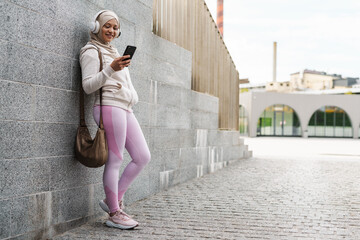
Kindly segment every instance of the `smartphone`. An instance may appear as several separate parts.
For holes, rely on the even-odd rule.
[[[129,56],[131,57],[124,60],[132,59],[133,56],[135,52],[136,48],[137,47],[128,45],[125,50],[123,56],[127,55],[131,55]]]

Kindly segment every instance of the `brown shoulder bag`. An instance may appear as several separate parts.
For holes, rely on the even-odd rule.
[[[80,163],[88,167],[95,168],[103,166],[106,162],[108,158],[108,145],[106,140],[106,136],[103,124],[102,111],[102,87],[100,90],[100,123],[96,135],[93,140],[85,123],[84,106],[84,93],[82,88],[82,84],[80,84],[80,125],[77,130],[75,151],[76,157]],[[103,67],[101,51],[97,48],[99,54],[100,64],[100,71],[102,71]]]

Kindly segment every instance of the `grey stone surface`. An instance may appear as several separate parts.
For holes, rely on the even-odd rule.
[[[9,237],[11,234],[10,229],[10,224],[11,224],[9,220],[11,219],[11,201],[7,200],[3,200],[1,201],[0,202],[0,239],[3,239]]]
[[[59,191],[52,192],[52,206],[51,204],[52,213],[51,224],[56,224],[65,222],[76,219],[83,218],[89,216],[93,213],[93,197],[90,190],[92,186],[83,186]]]
[[[51,191],[65,189],[74,187],[74,182],[79,186],[83,186],[97,183],[102,182],[103,167],[99,168],[88,168],[84,166],[73,157],[56,157],[52,158],[49,158],[47,163],[50,167],[49,186],[49,190]]]
[[[124,0],[120,2],[116,1],[110,1],[106,2],[108,8],[113,10],[114,11],[120,16],[125,19],[137,25],[137,27],[141,27],[150,31],[152,26],[152,10],[153,9],[148,6],[146,6],[138,1],[130,0]]]
[[[159,103],[172,106],[180,106],[182,105],[181,100],[181,88],[166,84],[162,83],[158,83],[157,86],[157,96],[156,102]]]
[[[4,0],[0,0],[0,30],[1,28],[0,35],[0,39],[12,41],[16,40],[18,37],[18,13],[16,7],[8,2]]]
[[[174,148],[178,148],[179,146],[179,130],[175,129],[157,128],[152,128],[151,131],[151,141],[150,143],[151,149],[155,149]]]
[[[35,116],[34,115],[35,89],[33,86],[29,85],[15,83],[7,81],[0,81],[0,118],[3,120],[34,120]]]
[[[222,170],[174,187],[128,206],[126,211],[141,223],[135,231],[120,231],[116,229],[109,229],[102,225],[105,218],[98,219],[95,223],[88,224],[59,236],[54,240],[75,239],[97,239],[101,237],[109,239],[243,239],[357,239],[360,233],[358,208],[360,204],[358,200],[359,185],[357,179],[360,164],[355,156],[330,156],[320,155],[309,157],[288,155],[274,157],[275,153],[271,156],[239,161]]]
[[[11,229],[12,235],[20,235],[29,232],[37,230],[44,229],[50,225],[51,217],[51,205],[52,201],[50,193],[42,193],[38,194],[15,199],[12,201],[11,216]]]
[[[78,125],[72,124],[50,123],[37,123],[35,126],[35,134],[36,138],[33,144],[35,144],[34,148],[34,155],[41,157],[49,156],[74,155],[74,148],[77,126]]]
[[[2,173],[0,177],[0,199],[18,196],[47,191],[49,190],[50,166],[46,159],[22,159],[18,160],[12,159],[14,160],[0,160],[0,172]]]
[[[7,62],[9,58],[9,53],[11,50],[11,44],[7,41],[2,40],[0,39],[0,78],[3,79],[7,80],[10,79],[9,64],[7,64]],[[1,4],[0,6],[1,8]]]
[[[61,1],[55,1],[57,2],[56,7],[56,19],[58,19],[62,22],[66,23],[66,25],[72,25],[72,24],[81,22],[82,23],[89,23],[93,18],[96,12],[100,10],[94,9],[94,6],[91,4],[89,4],[89,1],[83,0],[75,1],[67,0],[63,0]]]
[[[196,130],[192,129],[183,129],[179,134],[179,139],[180,137],[179,143],[181,148],[184,148],[196,146]]]
[[[10,0],[10,2],[15,3],[13,4],[19,5],[25,8],[30,9],[36,12],[38,12],[42,15],[44,15],[54,18],[57,11],[57,5],[58,1],[54,0],[43,1],[39,0]]]
[[[227,145],[242,145],[244,141],[240,141],[239,144],[234,144],[233,138],[237,138],[240,137],[239,133],[236,131],[226,131],[210,130],[208,133],[208,143],[210,146]]]
[[[71,89],[71,60],[60,56],[51,54],[45,51],[13,43],[10,46],[9,58],[5,62],[5,66],[8,70],[8,79],[13,81],[22,82],[46,86],[67,89]],[[21,67],[17,66],[21,61]]]
[[[191,128],[196,129],[217,129],[218,127],[218,114],[200,111],[191,111]]]
[[[113,41],[114,46],[118,49],[119,54],[122,56],[125,50],[127,45],[131,45],[134,46],[135,44],[135,31],[136,25],[121,17],[119,20],[120,22],[121,36]],[[131,67],[133,63],[137,62],[137,59],[142,50],[137,48],[132,60]]]
[[[169,84],[190,89],[191,85],[189,81],[191,80],[191,74],[190,69],[186,70],[183,68],[178,66],[158,59],[149,55],[144,55],[141,59],[142,63],[140,63],[144,66],[141,70],[141,74],[148,77],[152,80]]]
[[[152,112],[153,116],[152,117],[152,121],[153,119],[152,125],[156,127],[170,128],[177,129],[189,129],[191,126],[191,114],[190,110],[177,107],[174,107],[161,104],[157,104]]]
[[[140,124],[151,152],[152,158],[150,162],[131,185],[126,195],[125,203],[129,204],[188,180],[221,168],[231,159],[223,159],[224,155],[235,159],[241,145],[236,144],[236,134],[222,134],[218,132],[217,112],[218,104],[217,98],[193,92],[191,88],[192,56],[190,52],[151,33],[152,23],[152,0],[130,0],[118,1],[110,0],[48,1],[36,0],[32,1],[0,0],[0,161],[1,165],[0,190],[0,238],[23,239],[47,239],[91,220],[95,217],[104,214],[97,202],[105,197],[102,182],[102,169],[89,169],[79,164],[74,157],[74,142],[79,120],[79,89],[81,82],[81,71],[78,58],[80,49],[89,39],[89,31],[88,24],[100,9],[111,9],[120,15],[122,36],[113,42],[121,55],[127,45],[134,45],[138,47],[129,70],[140,101],[134,108],[134,112]],[[85,117],[90,133],[94,137],[98,128],[93,118],[94,94],[85,96]],[[120,170],[120,174],[132,159],[126,151]],[[223,154],[224,146],[229,149],[229,153]],[[209,127],[213,133],[209,138],[208,133]],[[213,146],[208,144],[212,141],[216,141]]]
[[[193,110],[208,112],[214,113],[218,114],[219,110],[218,108],[219,106],[219,100],[217,97],[202,93],[194,91],[192,91],[192,105],[191,105]]]
[[[145,127],[150,125],[150,121],[152,105],[148,103],[140,101],[134,106],[134,108],[133,109],[135,117],[136,117],[140,125]]]
[[[136,28],[136,44],[143,52],[160,60],[165,61],[183,68],[185,70],[191,69],[191,53],[183,48],[178,47],[177,48],[175,44],[155,35],[152,33],[141,28]]]
[[[21,158],[26,158],[34,155],[35,144],[33,140],[35,137],[35,124],[31,122],[5,121],[0,121],[0,159]]]
[[[129,68],[130,73],[133,85],[137,92],[139,99],[139,101],[144,102],[151,103],[151,104],[155,102],[151,101],[151,82],[148,80],[146,75],[139,75],[139,72],[137,66],[134,66],[133,63],[132,64]]]
[[[72,70],[71,77],[71,90],[76,91],[78,92],[80,88],[80,85],[82,81],[81,74],[81,69],[80,64],[78,60],[73,60],[71,64],[71,72]]]
[[[164,171],[173,170],[179,168],[179,163],[180,165],[179,158],[179,150],[177,149],[162,149],[160,150],[155,150],[151,151],[152,159],[150,162],[147,167],[151,169],[150,172],[154,173],[155,172],[160,172]]]
[[[151,8],[152,8],[153,4],[153,1],[151,0],[139,0],[139,2],[140,2]]]
[[[43,87],[36,87],[36,114],[35,120],[38,121],[53,122],[57,122],[78,123],[79,114],[79,94],[75,92]]]

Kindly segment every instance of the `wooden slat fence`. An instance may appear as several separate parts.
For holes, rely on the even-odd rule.
[[[154,0],[153,5],[153,32],[157,35],[170,41],[192,52],[192,89],[196,91],[212,95],[219,98],[219,129],[238,130],[239,126],[239,74],[219,31],[204,1],[205,0]]]

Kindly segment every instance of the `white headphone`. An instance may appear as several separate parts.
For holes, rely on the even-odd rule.
[[[90,24],[90,31],[95,34],[99,33],[100,29],[100,24],[97,20],[98,16],[102,14],[104,12],[108,10],[103,10],[99,11],[94,17],[94,19]],[[117,36],[115,37],[119,37],[121,34],[120,29],[119,32]]]

